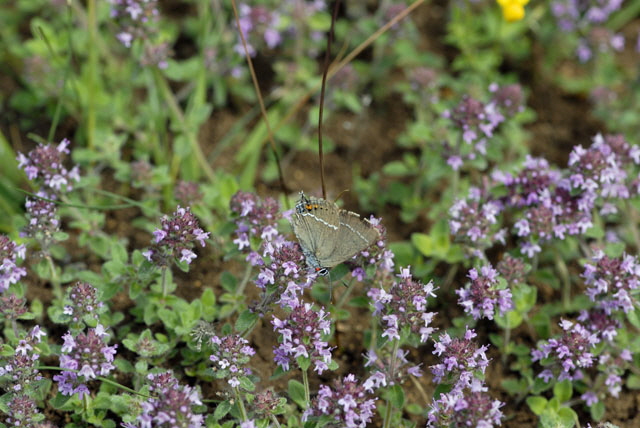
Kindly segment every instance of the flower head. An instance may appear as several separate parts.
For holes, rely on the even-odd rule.
[[[161,227],[153,232],[154,238],[154,245],[149,249],[143,253],[148,260],[160,266],[167,266],[172,259],[189,264],[196,256],[192,250],[197,242],[203,247],[205,246],[205,239],[209,239],[209,233],[202,230],[199,226],[198,220],[191,212],[189,207],[185,208],[178,206],[176,211],[171,217],[167,216],[163,217],[161,221]]]
[[[10,285],[17,282],[26,275],[26,269],[17,266],[18,258],[23,259],[25,258],[26,247],[23,244],[19,245],[12,241],[5,235],[0,234],[0,293],[6,291]]]
[[[472,315],[475,320],[485,317],[491,320],[494,316],[496,305],[499,309],[500,315],[513,308],[511,291],[507,288],[500,287],[498,279],[498,272],[489,264],[481,267],[479,271],[474,268],[470,270],[468,276],[470,283],[464,288],[455,291],[460,297],[458,303],[463,306],[465,312]]]
[[[311,304],[305,303],[292,308],[288,316],[283,320],[273,317],[274,330],[279,334],[280,345],[274,349],[274,361],[285,370],[289,370],[290,363],[301,357],[310,360],[314,365],[314,370],[319,374],[328,369],[332,359],[331,353],[332,349],[324,339],[330,332],[330,322],[324,309],[316,309]]]
[[[52,378],[58,382],[60,392],[64,395],[72,395],[77,393],[81,400],[83,395],[89,394],[87,383],[99,376],[104,376],[110,373],[115,367],[113,363],[116,352],[117,345],[107,346],[108,337],[102,325],[98,324],[97,328],[90,328],[87,333],[79,333],[74,336],[70,331],[63,336],[64,342],[60,359],[60,368],[78,370],[78,372],[63,371]]]
[[[359,383],[353,374],[349,374],[342,379],[336,379],[331,387],[324,385],[320,385],[317,397],[313,399],[311,405],[303,414],[303,421],[307,421],[312,417],[317,417],[325,415],[331,418],[335,426],[350,428],[358,428],[365,427],[368,422],[370,422],[374,414],[375,406],[375,400],[369,396],[363,385]]]
[[[57,146],[40,144],[25,156],[21,153],[18,154],[19,167],[25,171],[29,180],[35,180],[50,191],[56,193],[64,190],[69,191],[73,189],[72,182],[80,179],[78,166],[74,166],[71,170],[67,170],[64,164],[66,156],[70,153],[68,146],[71,142],[67,139],[63,139]]]
[[[150,427],[165,428],[175,427],[198,428],[203,426],[204,419],[202,415],[195,414],[190,407],[201,404],[200,396],[197,390],[189,386],[180,384],[170,371],[147,374],[150,394],[153,395],[141,404],[142,412],[137,418],[136,424],[129,424],[129,428],[146,428]]]
[[[228,384],[235,388],[241,384],[240,377],[251,375],[251,371],[247,366],[251,356],[255,355],[255,351],[249,344],[247,340],[238,335],[228,335],[223,337],[213,336],[211,340],[212,348],[212,353],[209,358],[214,364],[214,372],[217,379],[227,379]]]

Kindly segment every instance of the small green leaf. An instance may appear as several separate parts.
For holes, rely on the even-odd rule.
[[[543,413],[547,406],[548,402],[544,397],[538,396],[531,396],[526,399],[527,404],[533,413],[539,416]]]
[[[572,397],[573,393],[572,385],[569,380],[563,380],[563,381],[556,383],[553,388],[555,399],[556,397],[561,404],[567,401]]]
[[[391,405],[397,409],[402,409],[404,405],[405,399],[404,391],[400,385],[396,384],[388,389],[387,395],[390,401]]]
[[[232,408],[232,404],[228,401],[221,401],[217,406],[214,412],[213,416],[215,420],[219,420],[227,415]]]
[[[591,406],[590,409],[590,413],[593,420],[598,421],[602,419],[604,415],[606,409],[603,401],[598,401],[598,402]]]
[[[308,403],[306,402],[305,395],[305,389],[303,384],[298,381],[292,379],[288,383],[288,392],[289,396],[300,408],[305,409],[308,407]]]
[[[247,330],[253,326],[258,320],[258,314],[254,313],[249,310],[246,310],[241,313],[236,322],[235,327],[235,331],[243,332]]]

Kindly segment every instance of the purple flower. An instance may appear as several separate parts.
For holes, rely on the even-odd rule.
[[[79,373],[64,371],[52,378],[58,382],[59,389],[63,395],[71,395],[77,393],[81,399],[84,394],[90,394],[86,382],[94,379],[98,376],[107,376],[115,367],[113,363],[117,345],[107,346],[108,337],[101,324],[94,328],[90,328],[87,333],[78,333],[75,337],[70,331],[63,336],[64,342],[62,349],[63,355],[60,356],[60,367],[66,369],[79,370]]]
[[[22,277],[26,276],[26,269],[17,266],[18,258],[25,260],[26,248],[24,244],[18,245],[12,241],[5,235],[0,234],[0,293],[1,293],[7,290],[11,284],[17,283]]]
[[[582,275],[588,288],[585,293],[591,300],[597,303],[597,307],[602,309],[608,315],[620,311],[627,313],[633,310],[637,305],[635,298],[640,282],[640,266],[637,257],[625,254],[620,258],[610,258],[600,251],[592,257],[592,263],[585,264],[585,270]]]
[[[500,223],[498,217],[503,208],[495,201],[490,200],[487,195],[483,195],[480,189],[476,188],[471,188],[467,199],[461,199],[456,201],[451,207],[449,211],[449,226],[455,241],[462,244],[467,252],[479,257],[484,258],[483,253],[485,249],[492,247],[495,243],[503,240],[503,232],[500,228]]]
[[[255,350],[250,346],[247,340],[238,335],[228,335],[222,337],[214,336],[211,338],[212,352],[210,359],[214,364],[214,374],[217,379],[226,379],[231,386],[235,388],[240,385],[239,377],[251,375],[250,369],[246,366],[249,362],[251,356],[255,355]]]
[[[43,253],[47,253],[50,246],[59,240],[55,237],[60,229],[60,219],[58,213],[57,205],[53,202],[46,200],[47,199],[56,200],[56,195],[49,195],[43,191],[39,191],[36,196],[39,198],[27,198],[25,204],[28,223],[21,233],[21,236],[31,238],[38,242]]]
[[[400,340],[400,331],[405,329],[420,336],[420,340],[423,344],[435,330],[431,325],[435,313],[426,311],[426,305],[429,297],[435,297],[433,283],[423,284],[412,279],[409,268],[402,269],[398,276],[400,280],[393,283],[388,292],[381,288],[372,288],[367,294],[372,301],[374,309],[373,316],[379,316],[385,326],[382,336],[392,340]]]
[[[128,428],[145,428],[154,427],[163,428],[178,427],[199,428],[203,426],[204,420],[202,415],[195,414],[190,407],[202,404],[198,391],[190,386],[180,384],[170,371],[147,375],[151,397],[141,403],[142,412],[138,416],[135,424],[129,423]]]
[[[40,425],[37,424],[42,421],[42,416],[37,407],[35,400],[28,395],[21,393],[16,393],[10,398],[7,405],[9,412],[6,422],[9,426],[17,428],[20,427],[28,428]]]
[[[465,313],[471,314],[475,320],[485,317],[491,320],[493,319],[496,305],[498,306],[500,315],[513,308],[511,291],[500,286],[498,279],[498,272],[490,265],[484,265],[479,272],[474,268],[470,270],[468,276],[472,282],[465,288],[456,290],[456,292],[460,297],[458,302],[464,309]]]
[[[324,339],[330,332],[330,322],[327,318],[327,314],[322,308],[316,309],[311,304],[303,303],[292,308],[289,314],[283,321],[274,316],[272,323],[276,332],[280,335],[279,339],[280,345],[274,349],[274,361],[285,370],[289,370],[289,364],[299,357],[303,357],[313,362],[315,371],[320,374],[329,367],[332,361],[331,353],[332,349]]]
[[[103,303],[98,298],[98,290],[87,283],[82,282],[78,282],[68,290],[68,298],[69,304],[65,305],[63,313],[71,318],[72,323],[81,323],[85,318],[90,318],[97,321],[102,308],[103,308]]]
[[[499,262],[496,268],[499,273],[506,281],[509,286],[525,283],[525,276],[530,267],[526,266],[521,258],[513,257],[509,254],[506,254],[504,258]]]
[[[151,38],[157,31],[155,27],[159,17],[158,4],[158,0],[109,0],[111,7],[111,18],[115,20],[121,31],[116,36],[120,42],[128,48],[135,39],[141,39],[143,40]]]
[[[539,343],[538,348],[532,351],[532,361],[541,361],[546,370],[538,376],[547,380],[551,377],[556,377],[560,381],[565,379],[576,380],[583,378],[582,368],[591,367],[594,361],[594,356],[591,352],[600,341],[597,334],[590,332],[579,323],[573,323],[567,320],[563,320],[559,323],[564,332],[558,338],[554,338]]]
[[[370,367],[371,374],[362,385],[367,391],[372,392],[376,389],[389,385],[401,385],[406,381],[409,375],[416,377],[422,377],[422,372],[419,365],[414,365],[407,360],[408,351],[398,349],[394,357],[389,351],[389,347],[385,347],[380,350],[380,356],[374,350],[370,350],[365,357],[366,359],[365,367]]]
[[[40,144],[26,156],[21,153],[18,154],[19,167],[24,170],[29,180],[37,180],[42,185],[55,193],[73,190],[72,181],[80,181],[78,166],[74,166],[71,170],[67,170],[64,165],[66,155],[70,153],[67,146],[71,143],[68,139],[64,139],[57,146]]]
[[[434,376],[434,382],[439,383],[445,382],[452,385],[454,390],[468,388],[472,385],[472,382],[476,375],[475,372],[484,373],[489,361],[486,356],[488,346],[484,345],[480,347],[472,340],[476,336],[475,332],[467,327],[464,338],[460,339],[456,338],[451,338],[448,333],[441,334],[435,345],[433,353],[439,358],[440,362],[431,366],[431,370]]]
[[[18,298],[15,294],[11,293],[6,293],[8,294],[0,296],[0,314],[8,321],[13,321],[17,319],[23,315],[27,312],[26,303],[27,302],[26,298]]]
[[[320,385],[317,397],[313,399],[310,407],[303,414],[302,420],[306,421],[314,417],[326,416],[330,417],[334,425],[349,428],[361,428],[366,426],[371,420],[374,414],[375,406],[375,400],[369,397],[367,392],[363,385],[359,383],[353,374],[349,374],[342,379],[336,379],[333,383],[333,388],[325,385]]]
[[[431,407],[428,413],[427,428],[474,427],[490,428],[501,425],[503,415],[500,409],[504,404],[498,400],[493,400],[487,392],[487,388],[482,386],[478,380],[474,380],[471,386],[462,390],[455,389],[448,393],[441,394],[437,400],[434,399]]]
[[[148,250],[143,253],[148,260],[161,267],[167,266],[171,259],[177,259],[181,262],[185,262],[189,265],[196,256],[191,249],[195,246],[196,242],[205,247],[205,241],[209,236],[208,232],[205,233],[199,226],[198,220],[191,212],[189,207],[185,208],[178,206],[176,212],[170,217],[165,215],[161,220],[161,227],[153,232],[154,238],[154,245]]]
[[[25,393],[30,394],[36,386],[34,383],[42,379],[38,367],[40,363],[39,360],[38,345],[46,334],[36,325],[26,336],[19,340],[14,352],[11,356],[2,357],[2,361],[0,365],[0,378],[3,383],[8,383],[12,388],[6,392],[17,393]]]
[[[230,204],[231,211],[238,216],[235,220],[237,237],[234,241],[238,246],[241,251],[245,247],[250,250],[251,246],[250,239],[258,237],[272,241],[278,237],[277,233],[269,232],[265,234],[265,230],[273,230],[277,232],[277,222],[281,217],[279,210],[279,205],[275,199],[271,198],[267,198],[260,200],[258,196],[252,193],[240,191],[233,195]]]

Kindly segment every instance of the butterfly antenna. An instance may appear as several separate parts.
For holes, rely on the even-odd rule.
[[[323,147],[322,132],[323,112],[324,100],[327,76],[330,63],[331,47],[333,39],[335,23],[336,21],[340,3],[340,0],[337,0],[334,5],[332,19],[327,41],[327,48],[325,54],[320,97],[318,133],[318,139],[319,159],[322,191],[323,199],[326,199],[326,191],[324,173],[324,166]]]
[[[336,198],[334,202],[336,202],[341,198],[343,194],[346,194],[344,193],[351,191],[348,189],[344,189],[346,190],[341,191]]]
[[[288,209],[289,202],[288,192],[281,166],[280,159],[276,146],[272,129],[271,128],[264,103],[251,57],[249,54],[247,43],[241,28],[238,11],[237,9],[235,0],[231,0],[231,3],[235,18],[236,24],[241,40],[255,90],[259,103],[262,116],[266,126],[269,142],[275,158],[281,189],[285,198],[285,203]]]

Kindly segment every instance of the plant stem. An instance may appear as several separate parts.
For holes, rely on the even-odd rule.
[[[51,256],[48,253],[45,257],[48,263],[50,270],[51,274],[51,278],[50,278],[53,289],[54,294],[56,297],[62,299],[63,295],[58,276],[57,275],[55,265]]]
[[[248,418],[246,410],[242,398],[241,400],[240,392],[237,386],[233,388],[234,392],[234,394],[237,404],[238,402],[238,407],[240,411],[241,415],[241,420],[244,422],[248,420]]]
[[[167,295],[167,285],[166,274],[167,268],[166,266],[162,268],[162,278],[161,282],[162,286],[162,291],[163,297],[166,297]]]
[[[270,418],[273,423],[274,424],[276,428],[281,428],[281,426],[278,421],[275,415],[270,415]]]
[[[306,408],[310,408],[310,392],[308,374],[307,370],[302,370],[303,382],[305,393]]]
[[[347,288],[341,296],[339,300],[335,306],[336,309],[340,309],[345,302],[349,295],[350,295],[354,288],[355,281],[351,280]]]
[[[389,380],[392,382],[395,376],[396,363],[398,350],[400,345],[399,340],[394,340],[393,347],[390,359],[389,374]],[[387,404],[385,417],[383,425],[383,428],[389,428],[391,421],[393,407],[389,399],[387,399],[386,404]]]

